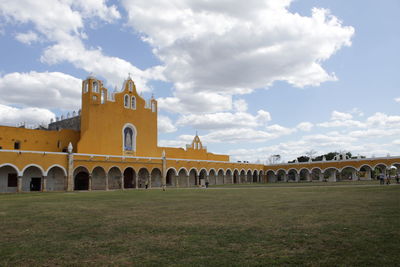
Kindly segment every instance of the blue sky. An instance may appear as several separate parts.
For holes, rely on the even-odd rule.
[[[400,155],[400,75],[399,71],[400,23],[400,2],[395,0],[373,1],[282,0],[216,1],[176,0],[165,2],[151,0],[119,1],[24,0],[18,1],[0,0],[0,93],[0,125],[14,125],[24,121],[30,124],[47,123],[52,118],[80,108],[80,81],[91,73],[103,80],[109,89],[120,89],[129,72],[145,98],[155,95],[159,102],[159,145],[182,147],[191,141],[196,131],[211,152],[230,154],[233,160],[267,161],[271,154],[280,154],[284,160],[289,160],[313,149],[319,154],[334,151],[345,151],[368,156]]]

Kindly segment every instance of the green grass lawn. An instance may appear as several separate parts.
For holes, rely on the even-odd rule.
[[[261,265],[362,266],[396,266],[400,265],[400,186],[349,186],[345,187],[323,186],[299,187],[267,187],[210,189],[160,190],[138,190],[103,192],[8,194],[0,195],[0,266],[33,265],[49,266],[58,265],[155,265],[198,266],[202,265],[237,266]]]

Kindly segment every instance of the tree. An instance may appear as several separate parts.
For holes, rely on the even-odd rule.
[[[269,164],[274,164],[279,163],[280,159],[281,161],[281,156],[278,154],[274,154],[276,155],[271,155],[268,159]]]

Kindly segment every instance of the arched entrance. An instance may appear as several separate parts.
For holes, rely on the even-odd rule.
[[[177,175],[175,169],[172,169],[172,168],[167,171],[166,180],[166,185],[169,186],[175,186],[175,178]]]
[[[192,186],[198,185],[198,177],[197,170],[194,168],[190,170],[189,175],[189,185]]]
[[[154,168],[151,173],[151,186],[154,187],[161,187],[162,183],[162,177],[161,170],[157,168]]]
[[[149,185],[149,171],[145,168],[141,168],[138,173],[138,188],[144,188]]]
[[[10,165],[7,165],[0,167],[0,193],[13,193],[17,192],[17,186],[18,180],[17,182],[18,176],[18,170],[14,167]]]
[[[132,188],[136,188],[135,187],[136,174],[133,168],[129,167],[125,169],[124,174],[124,188],[128,189]]]

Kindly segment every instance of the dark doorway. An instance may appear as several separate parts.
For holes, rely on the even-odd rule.
[[[127,168],[124,172],[124,188],[133,188],[134,186],[134,170],[131,168]]]
[[[89,177],[88,173],[84,172],[79,172],[75,177],[75,186],[74,190],[88,190],[89,188]]]
[[[238,183],[238,174],[236,173],[234,173],[233,178],[233,182],[234,184]]]
[[[31,178],[30,187],[30,191],[40,191],[41,189],[41,178]]]

